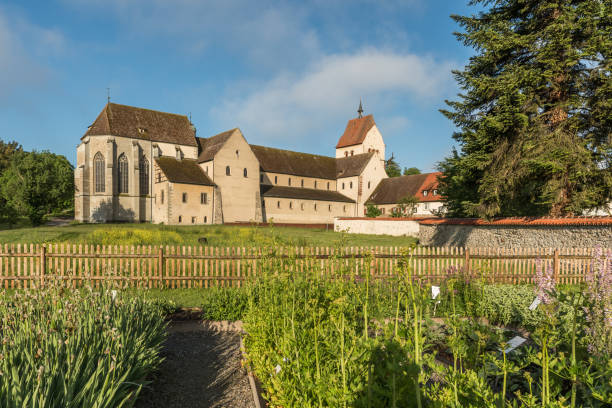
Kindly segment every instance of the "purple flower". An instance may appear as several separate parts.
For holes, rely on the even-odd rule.
[[[593,354],[599,356],[609,356],[612,352],[612,254],[609,250],[604,257],[602,247],[596,247],[593,252],[593,258],[585,277],[586,286],[585,297],[586,298],[585,317],[587,324],[586,332],[589,338],[588,351]]]
[[[553,268],[550,264],[545,268],[542,267],[542,259],[536,259],[536,266],[535,281],[537,286],[535,291],[537,296],[541,301],[542,303],[547,304],[551,303],[553,300],[553,293],[555,289],[555,284]]]

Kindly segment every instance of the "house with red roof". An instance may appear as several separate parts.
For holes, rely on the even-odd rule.
[[[371,204],[377,206],[382,212],[381,216],[390,216],[399,211],[405,211],[402,215],[425,216],[429,216],[442,213],[444,210],[444,202],[438,189],[438,177],[443,173],[437,172],[431,173],[408,175],[392,178],[383,179],[372,193],[365,204]],[[401,207],[402,200],[412,196],[416,197],[416,205],[413,211]]]

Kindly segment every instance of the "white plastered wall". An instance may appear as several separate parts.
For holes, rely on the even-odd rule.
[[[266,197],[264,200],[264,205],[267,223],[272,220],[279,223],[325,223],[332,224],[335,217],[350,216],[354,213],[355,203],[333,202],[317,200],[294,199],[284,198]]]
[[[220,190],[223,219],[224,223],[238,222],[261,221],[261,216],[257,211],[257,203],[260,199],[259,162],[240,131],[236,130],[227,140],[223,146],[217,153],[213,160],[213,180]],[[226,166],[230,166],[230,176],[226,175]],[[244,178],[244,169],[248,171]]]
[[[307,177],[291,175],[280,173],[262,172],[263,177],[262,178],[261,184],[282,186],[299,187],[323,190],[336,191],[336,180],[325,179],[321,178]],[[304,181],[303,186],[302,185],[302,180]]]

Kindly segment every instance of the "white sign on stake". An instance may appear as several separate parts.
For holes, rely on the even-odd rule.
[[[440,287],[438,286],[431,286],[432,299],[436,299],[440,293]]]
[[[520,336],[515,336],[507,342],[508,348],[506,348],[505,353],[508,353],[523,344],[526,340],[526,339]]]
[[[531,305],[529,306],[529,310],[535,310],[541,302],[540,298],[538,297],[536,297],[533,301]]]

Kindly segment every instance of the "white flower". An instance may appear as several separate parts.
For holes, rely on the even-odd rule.
[[[275,368],[276,375],[277,374],[281,371],[281,366],[279,365],[278,364]]]

